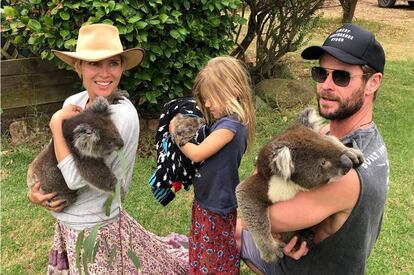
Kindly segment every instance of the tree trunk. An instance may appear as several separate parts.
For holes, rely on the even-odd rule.
[[[352,23],[352,18],[353,20],[354,15],[358,0],[339,0],[341,4],[343,10],[343,14],[342,23]]]

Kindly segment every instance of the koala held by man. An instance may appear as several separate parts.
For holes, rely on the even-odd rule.
[[[300,115],[296,123],[289,127],[284,132],[270,140],[259,152],[256,163],[256,173],[250,176],[240,183],[236,189],[236,194],[240,213],[260,253],[261,258],[268,262],[273,262],[282,257],[284,244],[297,232],[287,232],[281,233],[281,241],[275,240],[272,235],[267,209],[271,204],[292,198],[300,191],[307,191],[319,187],[343,176],[352,168],[360,166],[363,162],[363,155],[359,150],[346,147],[336,137],[321,135],[319,132],[322,120],[313,108],[307,108]]]
[[[66,142],[70,150],[80,174],[87,182],[91,187],[103,192],[114,193],[118,180],[104,161],[104,157],[123,147],[124,143],[116,127],[110,117],[109,104],[116,104],[129,94],[124,91],[115,91],[107,98],[101,97],[97,97],[91,106],[82,112],[73,117],[64,121],[62,125],[63,134]],[[41,185],[40,189],[42,193],[58,192],[52,200],[57,200],[61,199],[65,200],[64,208],[74,203],[76,199],[77,191],[69,189],[59,168],[57,167],[58,163],[56,158],[53,140],[39,153],[29,166],[27,176],[27,184],[30,191],[34,184],[39,181]]]

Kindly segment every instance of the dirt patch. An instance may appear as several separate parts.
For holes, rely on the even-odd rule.
[[[393,8],[380,8],[377,3],[377,0],[361,0],[358,1],[354,17],[354,22],[362,25],[374,33],[385,49],[387,60],[403,60],[414,59],[414,53],[413,49],[414,41],[414,8],[410,7],[409,6],[407,1],[397,1]],[[339,0],[329,0],[325,2],[325,7],[322,9],[324,18],[342,18],[342,9],[339,3]],[[366,22],[370,20],[370,24]]]
[[[377,0],[358,0],[357,7],[354,15],[356,20],[364,20],[377,21],[383,23],[388,23],[393,25],[408,26],[411,22],[411,27],[414,20],[414,9],[410,7],[406,1],[396,1],[394,8],[380,8],[377,3]],[[324,10],[323,8],[325,16],[336,17],[342,13],[342,9],[339,3],[339,0],[330,0],[325,1]]]

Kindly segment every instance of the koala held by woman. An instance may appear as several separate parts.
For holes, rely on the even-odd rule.
[[[115,104],[124,97],[129,95],[124,91],[115,91],[108,98],[100,97],[96,98],[92,105],[84,111],[71,118],[64,121],[62,127],[65,140],[70,150],[80,174],[87,182],[91,187],[103,192],[114,193],[118,180],[104,161],[104,157],[123,147],[124,143],[116,127],[110,117],[109,104]],[[68,187],[60,170],[57,166],[58,163],[56,158],[53,139],[37,156],[29,166],[27,176],[27,183],[29,191],[38,180],[41,185],[41,192],[46,193],[57,192],[58,194],[51,200],[57,200],[61,199],[65,200],[64,208],[74,203],[76,199],[77,190],[72,190]]]

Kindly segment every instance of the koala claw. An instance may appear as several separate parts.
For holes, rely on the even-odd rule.
[[[283,249],[283,247],[286,245],[282,243],[275,243],[277,244],[266,245],[259,248],[260,254],[260,256],[264,261],[269,262],[276,262],[281,258],[284,256]]]
[[[361,165],[363,163],[364,159],[363,154],[360,150],[352,148],[347,148],[343,153],[350,158],[353,164],[353,167],[357,167]]]

